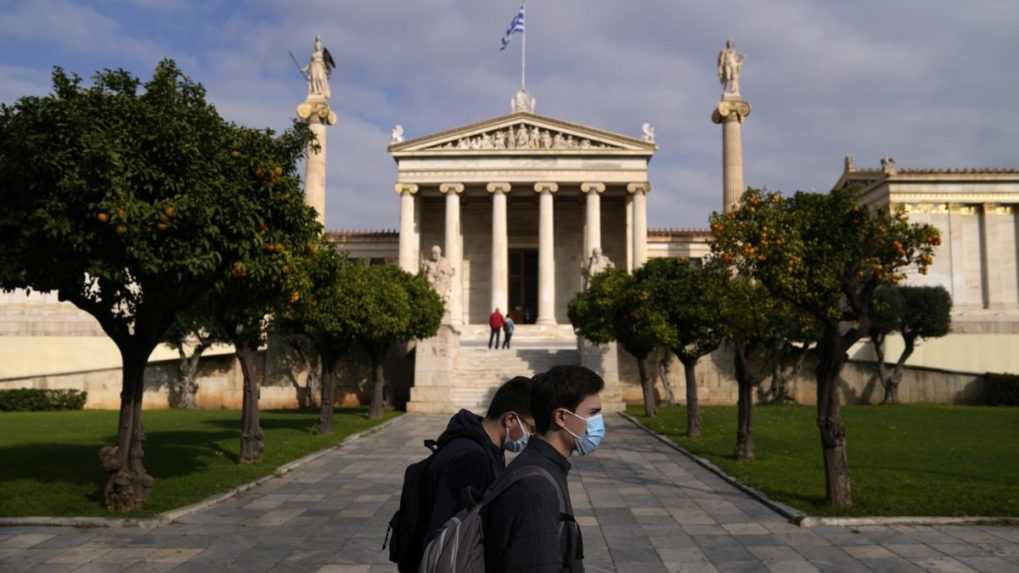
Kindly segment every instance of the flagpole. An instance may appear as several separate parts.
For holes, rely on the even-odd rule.
[[[522,7],[525,14],[525,25],[522,33],[521,64],[521,87],[522,91],[526,92],[526,0],[523,0]]]

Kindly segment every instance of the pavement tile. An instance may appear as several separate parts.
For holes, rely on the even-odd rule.
[[[577,520],[585,535],[586,570],[592,573],[628,571],[648,572],[729,573],[768,571],[775,573],[838,573],[931,571],[935,573],[1019,572],[1019,527],[837,527],[799,528],[677,452],[661,444],[618,417],[609,416],[606,442],[592,457],[574,459],[570,484]],[[424,458],[421,438],[439,435],[448,417],[407,415],[380,432],[326,453],[316,461],[207,510],[193,514],[173,525],[145,531],[134,529],[99,530],[19,528],[0,528],[0,570],[4,573],[86,571],[245,573],[379,573],[396,571],[381,548],[387,522],[396,509],[405,465]]]

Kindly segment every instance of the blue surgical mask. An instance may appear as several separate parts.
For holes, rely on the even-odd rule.
[[[577,452],[581,455],[588,455],[597,449],[604,437],[606,432],[603,415],[599,413],[588,418],[584,418],[572,412],[566,411],[571,415],[586,422],[586,430],[584,436],[578,436],[564,426],[564,428],[569,434],[575,438],[575,445]]]
[[[513,453],[517,453],[523,450],[526,446],[529,440],[530,435],[523,426],[518,416],[516,420],[522,434],[522,437],[516,440],[511,440],[510,435],[508,431],[503,445],[504,449]]]

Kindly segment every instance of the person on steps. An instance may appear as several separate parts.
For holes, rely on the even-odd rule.
[[[515,328],[515,324],[511,317],[507,315],[504,319],[503,330],[504,336],[503,349],[509,349],[511,344],[511,339]]]
[[[499,350],[500,342],[500,334],[503,327],[505,319],[501,313],[499,308],[495,308],[495,309],[489,318],[489,325],[491,330],[488,348],[493,350],[493,339],[494,341],[494,348]]]

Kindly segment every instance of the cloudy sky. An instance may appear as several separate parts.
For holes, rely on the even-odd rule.
[[[747,184],[781,190],[827,190],[840,174],[843,155],[853,154],[861,166],[876,165],[880,156],[895,156],[900,167],[1019,166],[1019,3],[1015,0],[857,0],[851,3],[813,0],[684,1],[676,0],[532,0],[528,5],[528,86],[543,114],[637,136],[644,120],[655,124],[661,150],[652,162],[651,225],[657,227],[701,227],[721,202],[720,130],[708,119],[721,91],[715,75],[715,55],[729,36],[746,55],[742,92],[754,107],[744,128]],[[222,115],[250,126],[285,128],[306,91],[286,52],[306,58],[317,32],[338,61],[331,88],[340,123],[329,131],[328,227],[333,228],[390,228],[398,225],[398,199],[392,191],[395,165],[385,151],[392,125],[401,123],[410,138],[504,114],[519,81],[519,50],[498,51],[499,40],[519,5],[518,0],[0,0],[0,102],[49,91],[49,70],[56,64],[85,76],[102,67],[124,67],[145,78],[159,59],[170,56],[206,88]]]

